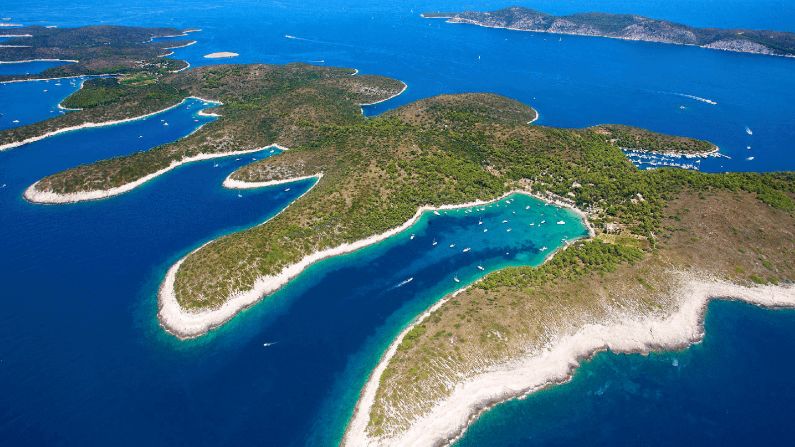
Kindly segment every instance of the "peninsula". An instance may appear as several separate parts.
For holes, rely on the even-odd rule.
[[[524,7],[511,7],[489,12],[468,11],[464,12],[433,12],[423,13],[421,17],[447,19],[447,23],[462,23],[494,28],[504,28],[512,30],[613,38],[663,43],[690,45],[720,50],[791,57],[795,56],[795,33],[771,31],[740,29],[698,28],[663,20],[659,20],[636,15],[600,13],[582,13],[563,16],[555,16]]]
[[[44,178],[27,189],[26,196],[32,202],[88,200],[127,191],[183,162],[280,145],[290,149],[239,168],[223,182],[228,188],[259,187],[313,177],[314,186],[277,215],[259,225],[218,238],[189,253],[169,269],[158,291],[158,317],[163,328],[181,339],[203,335],[263,299],[319,260],[378,242],[407,228],[425,210],[497,200],[516,190],[578,209],[593,231],[589,238],[575,241],[538,267],[512,267],[489,273],[483,280],[445,297],[407,328],[385,353],[363,391],[345,436],[345,445],[438,445],[457,438],[472,420],[493,405],[566,379],[580,359],[605,349],[628,352],[681,347],[700,339],[705,304],[712,298],[738,299],[770,307],[795,306],[795,173],[741,173],[711,174],[673,169],[639,170],[627,160],[622,148],[687,154],[713,151],[711,143],[617,125],[564,129],[529,124],[539,115],[531,107],[500,95],[476,93],[437,96],[411,103],[374,118],[363,117],[359,105],[386,100],[406,89],[405,83],[389,78],[359,74],[353,69],[292,65],[217,65],[158,75],[138,74],[89,81],[65,103],[81,110],[46,121],[0,132],[0,144],[8,147],[67,129],[155,112],[193,96],[215,101],[218,118],[185,138],[145,151],[70,169]]]

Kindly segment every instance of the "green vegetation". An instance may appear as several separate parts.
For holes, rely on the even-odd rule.
[[[44,78],[87,75],[138,73],[148,73],[162,75],[186,67],[186,62],[162,57],[169,53],[168,47],[174,47],[187,44],[190,40],[171,40],[153,43],[152,39],[159,37],[181,35],[182,31],[171,28],[151,28],[116,26],[92,26],[72,28],[49,28],[37,26],[14,28],[14,34],[29,34],[33,37],[22,37],[10,38],[3,43],[19,47],[0,47],[0,60],[5,61],[40,59],[52,59],[77,60],[78,62],[51,68],[40,74],[30,75],[0,75],[0,80],[32,78]]]
[[[182,140],[146,151],[71,169],[41,180],[37,186],[40,190],[68,193],[116,187],[139,179],[186,157],[262,147],[276,143],[292,148],[286,153],[245,166],[232,175],[233,179],[256,182],[324,173],[315,188],[267,224],[221,238],[188,257],[176,275],[177,300],[188,310],[219,307],[229,296],[252,287],[257,278],[274,274],[312,252],[365,238],[403,224],[421,205],[437,205],[495,198],[512,188],[523,188],[567,198],[582,209],[588,209],[595,226],[618,224],[623,231],[610,246],[584,244],[541,270],[513,269],[489,277],[484,288],[510,277],[518,288],[546,279],[546,272],[567,260],[566,277],[597,269],[607,271],[656,248],[667,201],[685,189],[703,192],[720,190],[753,192],[762,202],[786,211],[793,210],[793,174],[734,174],[712,175],[680,170],[638,171],[611,140],[632,138],[660,145],[676,144],[697,150],[702,142],[619,126],[601,126],[593,129],[571,130],[526,125],[537,113],[523,104],[496,95],[476,94],[442,96],[414,103],[372,119],[361,117],[357,104],[391,96],[403,87],[398,81],[372,76],[350,76],[350,70],[296,65],[283,66],[237,65],[206,67],[164,77],[153,83],[146,78],[94,80],[66,102],[87,109],[70,115],[117,109],[131,101],[174,102],[188,94],[222,101],[221,118]]]
[[[140,74],[131,80],[126,79],[106,78],[94,79],[86,81],[84,87],[63,101],[62,105],[68,108],[89,109],[116,104],[140,104],[133,111],[133,115],[138,114],[142,115],[152,108],[156,110],[160,107],[180,102],[186,95],[185,91],[168,84],[155,82],[147,83],[138,79],[144,79]],[[141,104],[152,104],[153,107],[142,106]]]
[[[522,7],[511,7],[489,12],[435,12],[422,14],[427,18],[443,18],[454,23],[468,23],[500,28],[529,31],[598,36],[657,42],[695,45],[712,48],[743,52],[788,56],[795,55],[795,34],[787,32],[763,31],[743,29],[731,29],[697,28],[662,20],[653,19],[636,15],[599,13],[584,13],[561,16],[552,15]]]
[[[604,135],[612,143],[623,149],[664,153],[693,154],[701,155],[717,150],[716,146],[708,141],[685,137],[667,135],[629,126],[612,124],[595,126],[591,128],[594,132]]]
[[[43,179],[36,187],[41,190],[68,193],[111,188],[127,184],[189,157],[261,148],[274,143],[289,147],[320,138],[338,128],[365,121],[360,112],[358,104],[384,99],[400,91],[404,85],[397,81],[376,76],[351,76],[352,70],[291,64],[283,66],[253,65],[226,65],[206,67],[165,76],[152,83],[150,77],[141,76],[91,80],[64,102],[65,106],[84,109],[48,121],[0,132],[0,143],[19,140],[57,129],[89,121],[98,122],[146,114],[176,104],[189,95],[222,101],[223,105],[214,109],[223,116],[187,137],[150,150],[74,168]]]
[[[401,430],[451,392],[448,385],[545,345],[552,337],[592,322],[607,322],[624,312],[666,312],[681,271],[705,273],[744,284],[778,283],[795,279],[795,238],[795,173],[755,174],[751,173],[713,174],[671,169],[640,171],[627,160],[619,146],[699,152],[710,143],[613,125],[576,130],[527,125],[537,114],[532,108],[507,98],[488,94],[445,95],[418,101],[369,120],[360,114],[358,104],[387,98],[404,88],[401,82],[377,76],[351,76],[351,70],[293,64],[284,66],[254,65],[211,66],[164,76],[140,73],[118,79],[93,80],[65,103],[84,110],[42,123],[0,133],[0,142],[54,127],[106,117],[131,109],[141,112],[192,95],[224,102],[215,109],[223,116],[186,138],[146,151],[71,169],[43,179],[37,186],[42,190],[65,193],[111,188],[134,181],[186,157],[256,148],[276,143],[292,148],[282,154],[247,165],[232,174],[234,180],[257,182],[323,174],[313,189],[267,223],[217,239],[187,257],[177,272],[174,288],[179,305],[192,312],[219,307],[232,295],[250,290],[259,278],[275,274],[313,252],[353,242],[401,225],[421,206],[493,199],[516,187],[562,198],[586,211],[597,232],[595,239],[577,242],[540,267],[513,267],[490,274],[483,281],[449,301],[407,334],[381,379],[368,430],[377,437]]]

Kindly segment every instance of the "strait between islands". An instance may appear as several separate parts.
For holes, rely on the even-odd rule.
[[[566,379],[579,360],[603,349],[628,352],[678,348],[701,339],[704,307],[713,298],[738,299],[769,307],[795,306],[795,215],[795,176],[791,173],[744,173],[710,174],[672,169],[640,171],[627,160],[621,148],[708,155],[716,149],[707,142],[614,125],[568,130],[527,124],[538,116],[530,106],[493,94],[445,95],[418,101],[370,119],[361,115],[359,105],[389,99],[406,88],[399,80],[358,74],[352,69],[291,65],[218,65],[174,73],[142,69],[121,77],[90,80],[63,104],[79,110],[43,122],[0,132],[0,144],[9,149],[46,134],[154,113],[192,96],[214,100],[217,119],[182,139],[145,151],[74,168],[37,181],[26,193],[28,200],[53,202],[97,199],[126,191],[182,163],[277,145],[291,149],[238,169],[223,183],[228,187],[260,187],[314,176],[314,186],[280,213],[258,226],[219,238],[188,254],[169,270],[159,292],[159,318],[164,328],[180,338],[197,337],[220,325],[298,275],[310,263],[375,242],[407,228],[422,210],[495,200],[513,191],[523,191],[580,210],[593,231],[590,237],[573,243],[538,267],[513,267],[490,273],[483,280],[442,299],[404,331],[387,350],[364,389],[343,441],[347,445],[440,445],[456,439],[473,419],[492,405]]]

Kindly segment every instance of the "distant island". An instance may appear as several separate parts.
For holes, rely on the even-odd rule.
[[[203,56],[204,58],[213,59],[227,58],[231,58],[239,56],[239,54],[238,53],[230,52],[215,52]]]
[[[228,64],[170,72],[138,70],[123,75],[89,80],[63,104],[79,110],[38,123],[0,131],[0,149],[26,150],[23,144],[71,129],[108,124],[156,113],[192,97],[203,98],[219,118],[181,139],[147,150],[71,168],[38,180],[24,192],[32,203],[60,203],[99,199],[125,193],[181,164],[278,146],[290,149],[237,168],[222,182],[226,188],[256,188],[312,178],[312,186],[284,210],[261,224],[217,238],[190,252],[168,269],[158,291],[158,318],[164,330],[182,339],[202,336],[268,296],[320,260],[374,244],[408,229],[424,211],[463,206],[473,209],[520,192],[541,198],[543,206],[570,206],[590,228],[589,237],[572,241],[538,267],[520,266],[489,272],[484,278],[443,297],[402,332],[384,354],[365,385],[343,440],[343,445],[441,445],[457,438],[477,416],[495,404],[567,379],[580,360],[602,350],[642,352],[683,347],[702,338],[705,304],[716,297],[740,300],[768,307],[795,307],[795,173],[706,173],[672,169],[638,170],[621,150],[630,149],[697,155],[715,152],[710,142],[613,124],[575,130],[533,125],[538,113],[526,104],[496,94],[468,93],[424,98],[369,119],[361,113],[361,105],[388,100],[407,89],[402,81],[381,76],[360,74],[354,69],[305,65]],[[541,220],[536,225],[560,224]]]
[[[490,12],[469,11],[465,12],[433,12],[423,13],[421,17],[447,19],[447,23],[463,23],[495,28],[504,28],[512,30],[603,37],[663,43],[690,45],[719,50],[791,57],[795,56],[795,33],[785,32],[736,29],[698,28],[663,20],[659,20],[636,15],[600,13],[582,13],[563,16],[557,16],[522,7],[511,7]]]

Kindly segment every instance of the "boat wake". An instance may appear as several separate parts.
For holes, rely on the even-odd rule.
[[[402,281],[396,285],[391,288],[392,289],[400,288],[401,287],[412,282],[414,278],[412,277],[411,277],[407,279],[403,281]]]
[[[715,101],[710,99],[697,96],[689,94],[673,92],[674,95],[686,98],[705,103],[712,105],[716,105],[719,104]]]

